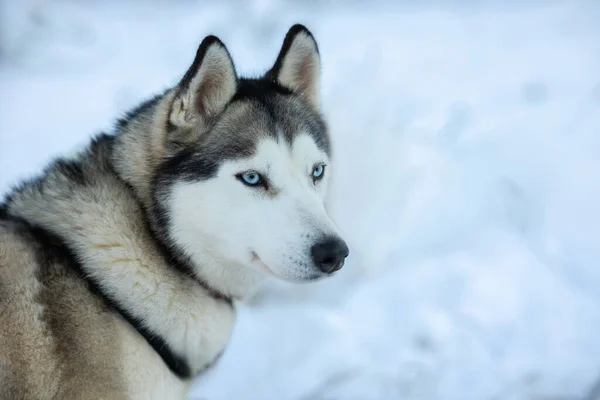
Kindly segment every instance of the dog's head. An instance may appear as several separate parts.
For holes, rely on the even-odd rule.
[[[317,45],[311,33],[302,25],[295,25],[289,30],[273,67],[260,79],[238,79],[230,54],[222,42],[214,36],[207,37],[200,46],[193,63],[177,87],[166,97],[164,138],[157,141],[163,148],[162,162],[153,173],[151,189],[151,210],[157,227],[169,243],[181,251],[198,266],[197,274],[208,280],[225,273],[223,268],[236,270],[236,274],[252,276],[268,274],[290,281],[309,281],[330,275],[341,268],[349,249],[323,207],[330,178],[331,145],[326,126],[319,111],[319,89],[320,59]],[[207,277],[205,268],[219,266]]]

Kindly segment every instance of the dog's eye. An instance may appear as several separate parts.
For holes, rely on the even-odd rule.
[[[257,186],[262,185],[264,184],[264,180],[262,176],[257,172],[251,171],[243,173],[237,175],[237,178],[243,183],[248,186]]]
[[[325,171],[325,165],[323,164],[317,164],[313,169],[312,173],[313,181],[316,181],[322,179],[323,176]]]

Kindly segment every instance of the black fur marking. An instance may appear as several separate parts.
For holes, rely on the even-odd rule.
[[[71,268],[86,282],[90,292],[102,298],[106,304],[117,312],[138,331],[161,357],[170,370],[181,379],[190,379],[192,375],[191,369],[184,358],[173,352],[163,338],[145,326],[142,320],[136,317],[119,305],[118,301],[110,297],[92,277],[86,276],[85,271],[72,250],[59,238],[42,228],[30,224],[24,219],[8,215],[5,206],[0,205],[0,218],[18,224],[39,244],[42,257],[42,266],[54,262],[58,262]]]
[[[238,82],[237,91],[231,102],[246,100],[260,103],[262,107],[261,111],[268,114],[273,124],[283,124],[285,138],[289,144],[293,143],[296,136],[296,126],[285,126],[285,118],[280,118],[286,114],[285,103],[282,103],[281,99],[277,99],[277,95],[288,96],[294,96],[292,91],[280,85],[275,81],[264,78],[262,79],[253,79],[241,78]],[[298,105],[289,109],[296,112],[302,112],[302,115],[296,115],[295,121],[302,121],[306,132],[313,137],[317,146],[328,155],[331,155],[331,145],[325,124],[321,116],[307,105],[303,111],[299,111]],[[277,135],[277,131],[265,132],[265,134],[271,133]]]
[[[275,81],[264,79],[241,78],[238,81],[236,93],[231,102],[247,99],[254,100],[264,103],[267,99],[271,99],[275,94],[284,95],[288,95],[292,94],[292,91],[280,85]]]
[[[104,133],[100,133],[92,138],[89,148],[88,152],[93,155],[96,160],[101,163],[104,169],[109,170],[117,176],[112,166],[111,159],[110,155],[111,155],[116,139],[115,135],[108,134]]]
[[[183,150],[163,163],[158,170],[154,180],[154,185],[158,182],[166,183],[172,181],[176,178],[189,182],[209,179],[215,176],[219,167],[223,161],[237,158],[252,156],[254,149],[254,142],[247,138],[240,137],[235,141],[227,141],[217,148],[210,146],[199,146],[195,148]]]
[[[179,178],[186,181],[205,180],[215,176],[222,158],[220,154],[218,159],[210,157],[204,157],[193,149],[186,149],[181,151],[161,165],[155,178],[155,182],[160,180],[164,183]]]
[[[277,82],[278,80],[278,76],[283,65],[283,62],[292,45],[294,40],[299,33],[303,33],[310,37],[314,43],[317,54],[319,54],[318,46],[314,37],[310,31],[304,26],[300,24],[295,24],[290,28],[285,37],[282,47],[274,65],[270,70],[266,73],[265,78],[272,81]]]
[[[59,159],[50,167],[52,168],[65,177],[71,182],[74,182],[79,185],[86,185],[85,177],[84,173],[79,162],[63,159]]]

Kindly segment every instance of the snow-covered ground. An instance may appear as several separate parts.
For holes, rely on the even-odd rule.
[[[192,399],[314,400],[447,399],[451,400],[600,399],[600,387],[593,389],[600,375],[600,3],[592,1],[534,2],[405,1],[384,3],[257,0],[250,2],[0,0],[0,191],[37,170],[54,155],[84,143],[91,134],[110,128],[114,118],[150,94],[176,82],[188,66],[202,37],[212,32],[223,38],[242,73],[260,73],[272,64],[287,28],[297,20],[309,26],[319,42],[323,61],[323,103],[336,144],[336,183],[330,208],[352,248],[348,264],[337,277],[311,286],[277,285],[241,309],[231,344],[217,368],[201,378],[190,394]]]

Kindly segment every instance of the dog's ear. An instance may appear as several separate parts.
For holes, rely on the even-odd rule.
[[[320,71],[320,58],[317,44],[313,36],[307,28],[300,24],[296,24],[290,28],[284,40],[282,47],[274,65],[266,74],[264,78],[274,81],[295,93],[301,94],[315,109],[319,109]]]
[[[237,77],[234,65],[230,55],[224,44],[216,37],[211,35],[205,38],[198,48],[194,61],[178,85],[176,94],[169,115],[169,122],[177,128],[189,128],[201,124],[207,124],[211,118],[220,114],[235,94],[237,85]]]

